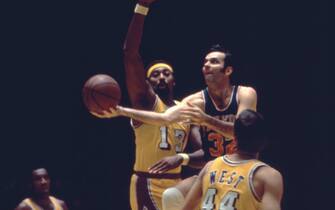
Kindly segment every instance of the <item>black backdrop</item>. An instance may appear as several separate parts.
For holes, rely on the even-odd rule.
[[[26,194],[26,178],[34,167],[47,167],[52,177],[54,194],[65,200],[72,209],[128,209],[128,187],[134,155],[133,135],[127,119],[100,120],[89,115],[82,103],[81,88],[86,79],[95,73],[108,73],[118,80],[122,88],[123,98],[122,104],[129,105],[125,86],[122,56],[122,46],[128,25],[132,16],[135,1],[114,0],[110,1],[43,2],[17,2],[4,6],[2,30],[2,87],[2,120],[0,162],[1,166],[0,183],[1,209],[12,209]],[[334,144],[330,139],[330,107],[335,103],[330,97],[328,56],[328,1],[225,1],[219,0],[197,1],[160,0],[153,5],[147,18],[142,46],[142,53],[145,64],[159,57],[170,61],[175,65],[177,82],[176,95],[180,98],[204,87],[200,69],[205,51],[211,44],[222,43],[231,50],[236,62],[235,82],[254,86],[258,92],[259,101],[258,108],[266,117],[270,125],[271,143],[261,157],[282,172],[285,180],[285,192],[282,209],[328,209],[332,192],[331,172],[332,168],[330,152]]]

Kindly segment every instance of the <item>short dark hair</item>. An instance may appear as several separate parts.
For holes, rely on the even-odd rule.
[[[211,46],[208,51],[207,54],[213,52],[223,52],[225,54],[224,63],[225,63],[224,68],[225,68],[229,66],[233,66],[233,63],[232,56],[231,52],[219,44],[215,44]]]
[[[263,116],[259,113],[249,109],[248,109],[241,112],[235,122],[234,127],[235,136],[237,140],[237,148],[242,151],[250,153],[255,153],[259,152],[264,148],[266,141],[266,128]]]

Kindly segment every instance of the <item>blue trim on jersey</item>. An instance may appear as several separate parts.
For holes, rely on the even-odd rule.
[[[233,92],[229,103],[225,108],[221,110],[219,110],[218,111],[209,95],[208,91],[208,87],[203,90],[202,91],[205,103],[205,113],[211,116],[216,117],[220,119],[224,119],[224,116],[235,115],[237,114],[238,109],[237,96],[238,86],[233,86]],[[214,145],[219,143],[212,140],[210,141],[208,138],[211,133],[218,133],[214,131],[204,127],[202,127],[201,132],[202,139],[202,143],[205,154],[205,159],[207,160],[211,160],[219,156],[220,156],[224,155],[227,151],[227,146],[234,141],[228,140],[223,136],[220,134],[218,134],[222,140],[222,146],[224,150],[224,151],[221,152],[224,154],[217,154],[216,156],[212,156],[210,152],[210,148],[215,149],[218,147]]]
[[[238,86],[233,86],[233,95],[232,95],[230,103],[229,102],[228,107],[225,107],[224,110],[217,110],[214,104],[209,95],[208,91],[208,87],[206,87],[203,91],[204,98],[205,102],[205,113],[211,116],[219,116],[223,115],[234,114],[234,116],[237,112],[238,107],[236,95],[237,95]]]

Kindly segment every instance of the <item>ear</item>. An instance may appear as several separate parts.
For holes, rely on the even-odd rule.
[[[233,72],[233,67],[231,66],[227,66],[225,69],[225,73],[224,71],[225,75],[230,76]]]

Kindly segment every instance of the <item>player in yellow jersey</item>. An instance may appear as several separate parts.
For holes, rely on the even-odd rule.
[[[202,127],[202,155],[194,157],[184,158],[189,160],[189,165],[203,167],[207,162],[225,154],[233,152],[236,144],[234,140],[233,124],[239,113],[246,109],[256,110],[257,102],[257,96],[256,92],[253,88],[244,86],[235,86],[231,84],[230,77],[233,71],[232,55],[225,49],[219,45],[213,45],[206,55],[202,69],[207,86],[204,90],[199,91],[185,98],[180,105],[174,106],[170,108],[164,113],[160,113],[127,108],[119,106],[115,109],[111,110],[110,116],[117,115],[121,115],[129,117],[149,123],[159,125],[168,125],[172,123],[186,120],[198,124]],[[180,210],[183,205],[185,197],[195,180],[195,176],[183,180],[175,186],[164,191],[163,196],[163,203],[164,209],[175,210]],[[162,165],[160,161],[152,167],[150,173],[158,173],[168,170],[180,165],[173,163]]]
[[[166,125],[155,125],[147,124],[146,121],[132,120],[131,122],[135,133],[136,155],[134,167],[134,173],[131,179],[130,194],[130,202],[132,210],[158,210],[162,209],[162,194],[164,190],[177,184],[180,180],[181,163],[186,164],[187,160],[183,160],[186,154],[178,154],[184,150],[186,143],[190,140],[195,152],[187,155],[193,157],[198,155],[201,147],[201,140],[199,128],[188,124],[181,123],[177,123]],[[152,111],[162,113],[170,107],[176,105],[173,94],[173,88],[175,84],[172,65],[164,61],[155,61],[145,70],[139,51],[143,29],[144,21],[149,9],[149,5],[156,0],[139,0],[135,8],[133,17],[129,26],[124,45],[124,60],[126,76],[126,81],[129,97],[133,108]],[[161,164],[172,164],[172,169],[158,174],[153,174],[149,173],[150,167],[160,161]],[[104,116],[91,113],[99,117],[106,118],[110,117],[107,112]]]
[[[58,199],[52,196],[50,196],[50,179],[47,170],[43,168],[40,168],[32,171],[32,187],[33,189],[32,196],[29,198],[24,199],[18,206],[15,210],[66,210],[68,209],[64,201]]]
[[[259,152],[263,149],[266,140],[265,133],[265,122],[260,114],[251,110],[244,110],[237,118],[234,125],[234,131],[237,142],[237,150],[233,154],[225,155],[207,163],[200,173],[197,179],[186,198],[186,201],[183,210],[194,210],[200,202],[202,210],[280,210],[283,191],[283,180],[281,174],[277,170],[258,160],[257,160]]]

